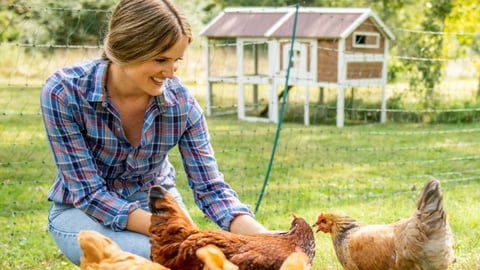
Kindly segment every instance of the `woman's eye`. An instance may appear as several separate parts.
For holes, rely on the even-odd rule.
[[[183,60],[183,58],[179,57],[181,58],[171,59],[167,58],[163,58],[155,59],[155,62],[160,63],[166,63],[170,61],[173,61],[175,63],[179,62]]]

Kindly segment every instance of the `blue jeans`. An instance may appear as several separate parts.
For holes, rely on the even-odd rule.
[[[80,263],[80,259],[82,252],[78,242],[78,233],[82,230],[94,230],[104,235],[114,241],[123,250],[150,259],[150,244],[148,236],[128,230],[117,232],[113,231],[109,228],[97,223],[82,211],[68,204],[53,203],[48,216],[48,225],[49,231],[60,250],[69,260],[78,266]],[[140,191],[127,198],[128,201],[139,201],[144,209],[148,211],[148,192],[144,191]],[[181,195],[175,187],[169,187],[168,192],[173,195],[176,200],[188,215],[186,208],[182,201]]]

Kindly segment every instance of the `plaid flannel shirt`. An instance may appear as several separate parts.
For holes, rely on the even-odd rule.
[[[46,133],[58,172],[47,198],[55,202],[70,204],[84,212],[100,223],[117,231],[125,230],[128,213],[140,207],[139,202],[129,202],[124,199],[138,191],[147,191],[153,185],[174,186],[175,172],[168,159],[168,151],[177,146],[181,154],[184,168],[197,205],[202,211],[222,228],[228,230],[232,218],[242,214],[253,215],[248,206],[240,202],[236,193],[224,180],[223,175],[218,169],[202,109],[191,94],[180,82],[178,78],[165,80],[163,95],[154,97],[146,110],[141,141],[138,147],[132,148],[123,132],[119,114],[107,94],[105,86],[108,61],[103,59],[94,59],[77,65],[61,69],[48,78],[41,92],[41,108]]]

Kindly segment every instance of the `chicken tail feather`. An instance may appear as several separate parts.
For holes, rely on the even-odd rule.
[[[440,190],[440,181],[433,179],[428,182],[425,186],[423,190],[417,205],[417,217],[423,224],[427,226],[427,231],[435,230],[439,228],[444,227],[447,220],[446,216],[446,212],[443,206],[443,197]]]
[[[443,204],[443,197],[440,188],[440,182],[432,178],[425,186],[421,194],[417,205],[416,216],[418,228],[419,232],[425,237],[423,241],[419,240],[423,238],[411,239],[410,246],[414,246],[418,241],[422,242],[422,251],[411,255],[413,257],[422,255],[424,259],[418,260],[418,264],[423,265],[421,269],[448,269],[448,266],[455,261],[454,250],[454,244],[452,232],[448,222],[447,214]]]

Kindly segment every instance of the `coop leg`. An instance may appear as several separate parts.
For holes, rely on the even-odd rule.
[[[338,87],[337,104],[337,114],[336,119],[337,127],[339,127],[339,128],[344,126],[344,102],[345,104],[344,97],[345,99],[344,91],[344,87],[343,85],[339,85]]]

